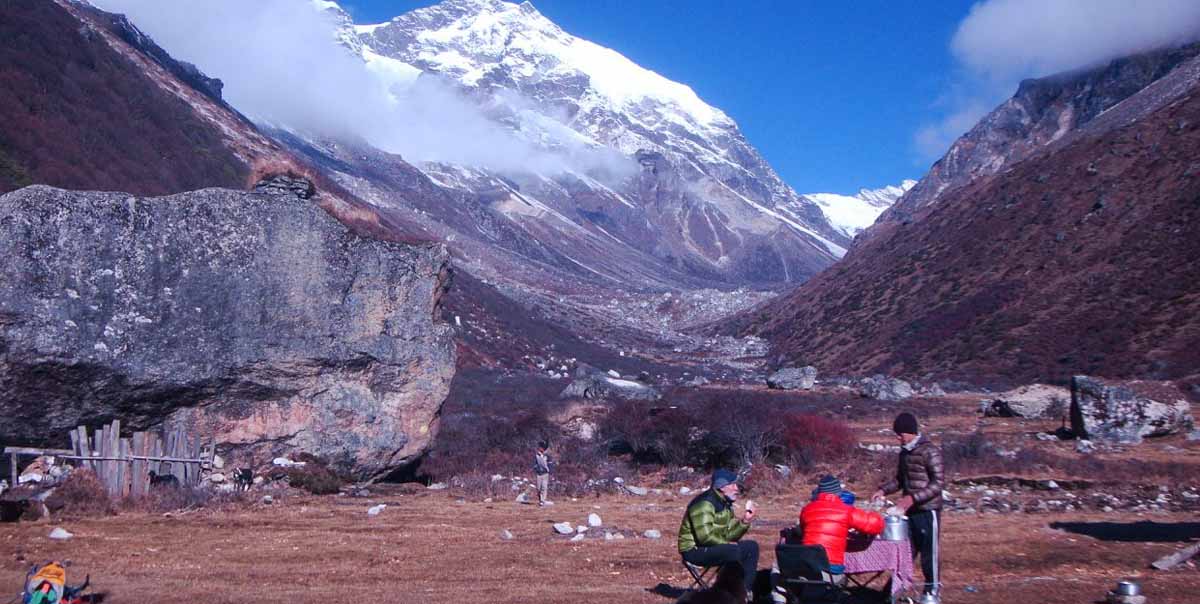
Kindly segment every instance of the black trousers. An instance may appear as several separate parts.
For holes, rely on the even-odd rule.
[[[925,580],[924,593],[938,594],[940,586],[939,570],[940,562],[940,511],[917,511],[908,514],[912,546],[915,554],[919,558],[923,576]]]
[[[716,567],[732,562],[740,562],[744,573],[746,590],[752,590],[759,560],[759,544],[751,539],[735,543],[704,547],[696,547],[682,554],[683,559],[691,564],[706,567]]]

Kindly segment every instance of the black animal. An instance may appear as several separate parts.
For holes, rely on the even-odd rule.
[[[236,487],[238,491],[248,491],[253,483],[253,471],[248,468],[236,468],[233,474]]]
[[[168,474],[158,474],[151,470],[149,473],[151,488],[177,488],[181,485],[175,476]]]
[[[691,592],[678,599],[677,604],[747,604],[747,593],[743,583],[744,575],[741,564],[736,561],[722,566],[713,585],[709,588],[699,592]]]
[[[20,500],[18,501],[0,501],[0,522],[18,522],[22,516],[30,506],[29,500]]]

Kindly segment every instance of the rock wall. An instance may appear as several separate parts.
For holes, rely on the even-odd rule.
[[[64,445],[67,429],[80,423],[95,424],[119,417],[131,430],[180,421],[224,445],[221,449],[235,460],[253,461],[299,449],[322,456],[338,467],[365,477],[410,461],[429,444],[455,367],[451,328],[433,319],[444,286],[448,254],[441,245],[410,246],[359,237],[316,205],[289,194],[269,195],[210,189],[158,198],[139,198],[120,193],[72,192],[36,185],[0,197],[0,371],[0,440]]]

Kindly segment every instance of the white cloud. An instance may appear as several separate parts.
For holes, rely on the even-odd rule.
[[[921,162],[927,162],[940,157],[954,140],[973,126],[979,118],[1014,93],[1020,80],[1099,64],[1118,57],[1200,39],[1200,0],[985,0],[974,5],[960,24],[949,46],[961,68],[952,85],[954,99],[944,104],[939,118],[921,126],[914,135],[914,146]]]
[[[485,114],[496,108],[482,108],[436,77],[405,78],[369,67],[334,40],[335,24],[331,15],[314,9],[311,1],[295,0],[92,0],[100,9],[123,13],[177,59],[193,62],[209,75],[225,82],[224,96],[229,103],[254,119],[333,136],[357,136],[382,149],[416,160],[437,161],[493,168],[498,170],[555,172],[568,166],[581,171],[597,168],[612,170],[620,165],[607,150],[590,149],[581,140],[564,140],[554,152],[523,139]]]
[[[1093,65],[1118,57],[1156,48],[1185,43],[1200,38],[1200,0],[988,0],[973,6],[954,36],[951,47],[956,57],[972,70],[996,78],[1038,77],[1061,71]]]

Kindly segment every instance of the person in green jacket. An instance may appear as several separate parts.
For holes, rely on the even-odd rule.
[[[689,503],[680,527],[678,542],[678,549],[685,561],[696,566],[712,567],[738,561],[742,566],[747,591],[751,591],[756,573],[759,554],[758,544],[754,540],[740,541],[750,528],[755,514],[752,504],[748,506],[741,518],[735,516],[733,504],[738,498],[740,490],[735,473],[725,469],[718,469],[712,476],[711,488],[700,494]]]

